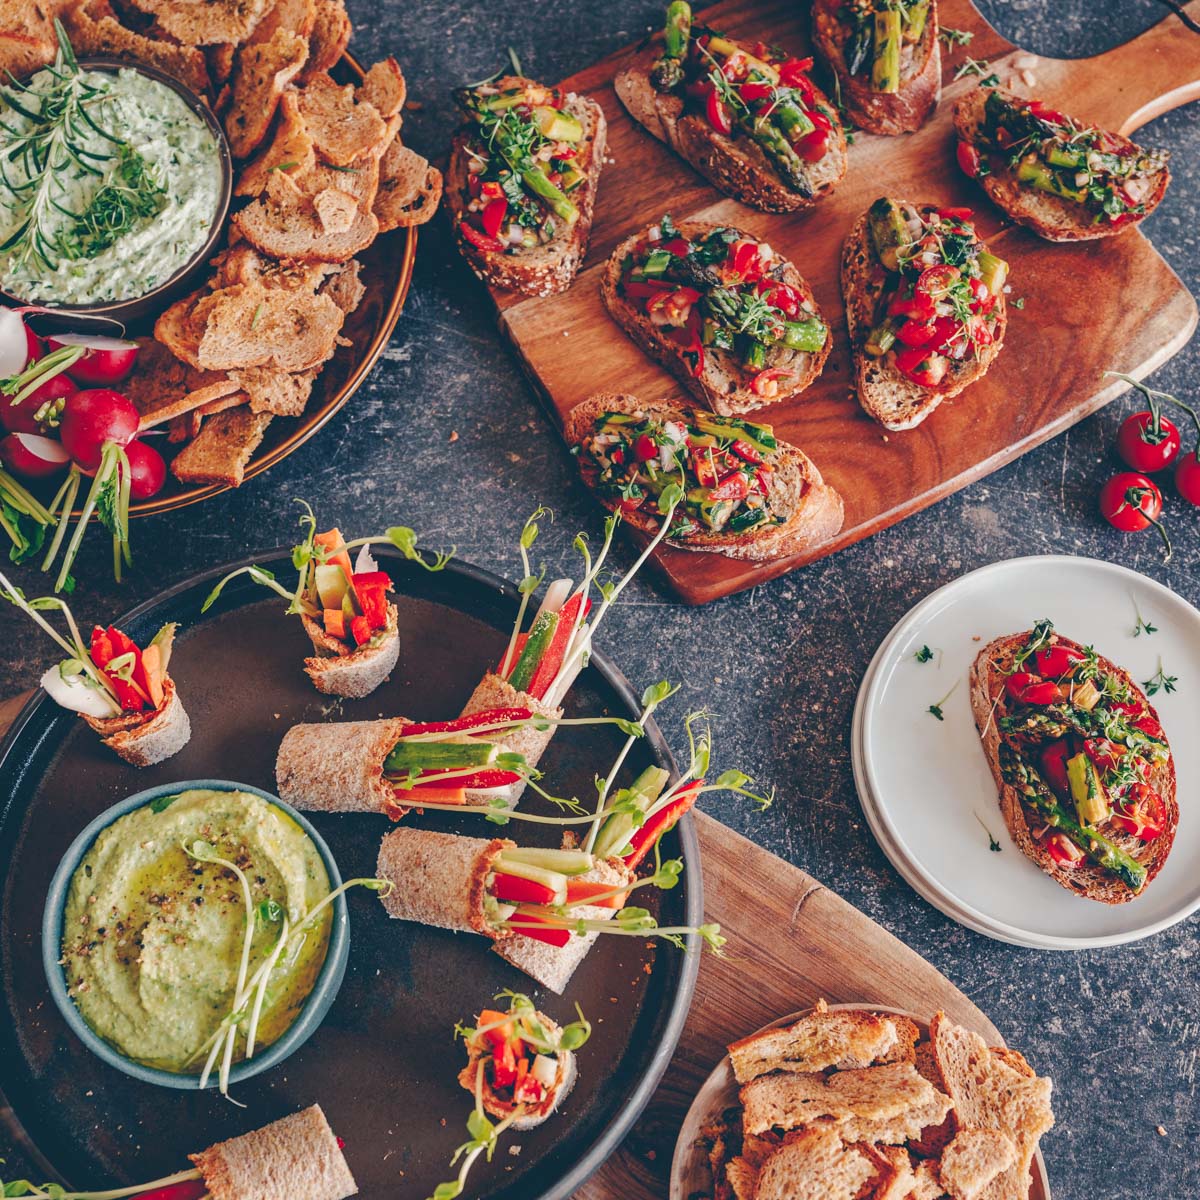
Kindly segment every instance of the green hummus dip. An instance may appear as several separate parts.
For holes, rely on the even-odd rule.
[[[137,298],[173,276],[202,248],[217,212],[223,180],[218,147],[208,127],[171,88],[131,68],[109,73],[83,71],[60,62],[54,70],[39,70],[23,88],[10,84],[0,91],[0,287],[23,300],[62,305],[81,305]],[[59,115],[67,104],[75,104],[75,117],[65,122]]]
[[[294,928],[331,890],[319,851],[304,831],[281,809],[250,793],[193,790],[155,801],[118,819],[100,834],[72,877],[64,914],[63,963],[70,994],[89,1027],[126,1057],[166,1071],[200,1074],[204,1056],[201,1052],[232,1007],[247,925],[241,883],[229,869],[190,857],[182,847],[201,840],[242,870],[249,880],[256,923],[248,978],[279,942],[284,912]],[[329,942],[332,912],[327,908],[281,958],[272,974],[257,1034],[258,1047],[278,1039],[297,1017],[320,972]],[[235,1061],[240,1061],[245,1042],[239,1039]]]

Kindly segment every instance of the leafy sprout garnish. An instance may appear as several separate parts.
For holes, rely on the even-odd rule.
[[[944,721],[944,716],[943,707],[957,689],[961,680],[955,682],[948,692],[938,701],[928,706],[926,711],[940,722]]]
[[[1161,656],[1159,656],[1157,663],[1157,671],[1151,678],[1142,684],[1148,697],[1162,691],[1169,694],[1175,692],[1178,681],[1176,676],[1165,674]]]
[[[135,1197],[203,1178],[200,1169],[191,1168],[151,1182],[115,1189],[82,1192],[70,1191],[55,1183],[34,1184],[28,1180],[0,1181],[0,1197],[24,1197],[33,1200],[121,1200],[126,1197]],[[0,1158],[0,1166],[5,1161]]]

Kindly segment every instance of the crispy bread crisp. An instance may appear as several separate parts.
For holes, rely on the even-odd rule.
[[[206,421],[195,440],[184,447],[171,463],[171,472],[183,483],[217,483],[232,487],[241,486],[248,462],[262,440],[267,426],[273,418],[270,413],[253,413],[243,406],[219,413]]]
[[[818,1197],[822,1200],[858,1200],[863,1196],[873,1196],[883,1173],[878,1161],[864,1146],[844,1145],[834,1127],[816,1126],[785,1138],[782,1144],[764,1163],[758,1173],[753,1195],[754,1200],[798,1200],[802,1197]]]
[[[248,157],[266,137],[284,89],[301,69],[308,57],[308,40],[285,29],[280,29],[265,43],[244,45],[237,53],[231,104],[224,121],[231,153],[238,159]]]
[[[304,82],[322,72],[330,70],[340,59],[348,46],[352,32],[352,26],[345,7],[345,0],[316,0],[316,17],[309,41],[309,58],[300,76],[300,82]]]
[[[186,46],[200,46],[220,43],[237,45],[248,40],[269,6],[271,0],[204,0],[203,4],[195,0],[131,0],[137,8],[153,16],[159,28],[172,40]]]
[[[300,93],[290,88],[280,96],[279,117],[272,140],[242,170],[237,179],[234,190],[237,196],[256,196],[265,191],[271,175],[278,172],[294,176],[303,175],[316,165],[315,146],[300,110]]]
[[[438,207],[443,191],[443,174],[418,153],[404,146],[398,134],[392,140],[381,159],[379,188],[372,207],[381,232],[423,224],[432,218]]]
[[[319,157],[326,163],[341,167],[348,167],[367,154],[381,155],[386,145],[388,126],[373,105],[361,98],[353,85],[338,85],[325,73],[311,79],[299,92],[301,117]]]
[[[961,1129],[942,1153],[939,1166],[939,1174],[942,1185],[953,1200],[977,1200],[992,1181],[1016,1164],[1018,1155],[1016,1146],[1007,1134],[994,1129],[974,1129],[969,1127]]]

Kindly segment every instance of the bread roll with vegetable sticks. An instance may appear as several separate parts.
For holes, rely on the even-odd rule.
[[[384,779],[383,762],[410,720],[398,717],[373,721],[296,725],[285,734],[278,751],[276,763],[276,788],[280,798],[302,810],[337,812],[385,812],[395,798],[394,787]]]
[[[162,680],[163,702],[147,721],[136,715],[99,719],[85,715],[84,719],[102,738],[104,744],[131,765],[140,767],[151,766],[173,756],[187,744],[191,736],[190,720],[171,678],[167,676]]]
[[[397,606],[388,604],[385,628],[371,644],[350,650],[342,643],[331,637],[311,618],[302,614],[303,627],[313,643],[317,655],[304,659],[304,670],[319,692],[357,699],[369,695],[388,678],[398,662],[400,647]]]

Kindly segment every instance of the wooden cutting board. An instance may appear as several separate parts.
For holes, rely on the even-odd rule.
[[[1003,1044],[1002,1036],[980,1010],[929,963],[816,880],[699,811],[694,815],[702,849],[706,920],[719,922],[729,939],[722,957],[703,954],[692,1010],[670,1066],[645,1112],[620,1148],[575,1196],[575,1200],[660,1200],[667,1195],[670,1167],[677,1134],[693,1097],[730,1042],[785,1014],[810,1007],[821,997],[832,1003],[862,1001],[931,1016],[939,1009],[983,1035],[993,1045]],[[0,702],[0,739],[30,697],[27,693]]]
[[[968,0],[941,0],[941,25],[974,32],[971,46],[944,52],[945,95],[933,120],[916,134],[891,139],[856,133],[847,176],[836,191],[806,215],[762,214],[720,196],[690,167],[630,119],[610,83],[635,47],[613,56],[562,83],[599,101],[609,121],[609,158],[602,178],[590,248],[580,277],[565,296],[535,299],[493,290],[501,323],[536,388],[557,420],[595,391],[631,392],[650,400],[682,394],[670,375],[649,361],[606,315],[597,286],[604,262],[619,241],[669,211],[675,217],[741,225],[793,260],[812,285],[836,342],[822,377],[803,396],[762,411],[781,436],[804,449],[846,501],[845,526],[836,538],[808,554],[761,566],[668,548],[657,555],[656,566],[679,598],[695,605],[753,586],[878,532],[986,475],[1111,401],[1125,386],[1102,378],[1106,368],[1140,376],[1152,371],[1184,345],[1197,324],[1197,304],[1142,234],[1058,247],[1006,222],[955,165],[951,113],[954,102],[977,83],[972,76],[952,82],[968,53],[1007,84],[1097,123],[1129,133],[1161,113],[1200,96],[1200,38],[1173,15],[1146,34],[1099,57],[1070,61],[1039,58],[1028,87],[1013,64],[1022,55],[991,28]],[[1012,299],[1024,298],[1024,309],[1011,311],[1006,348],[985,379],[940,409],[917,430],[889,434],[864,415],[850,391],[851,372],[837,272],[842,239],[858,215],[882,193],[911,201],[974,206],[982,233],[1011,265]],[[792,0],[724,0],[697,19],[744,39],[776,42],[797,53],[807,53],[809,7]],[[1187,11],[1200,16],[1200,0],[1192,0]]]

